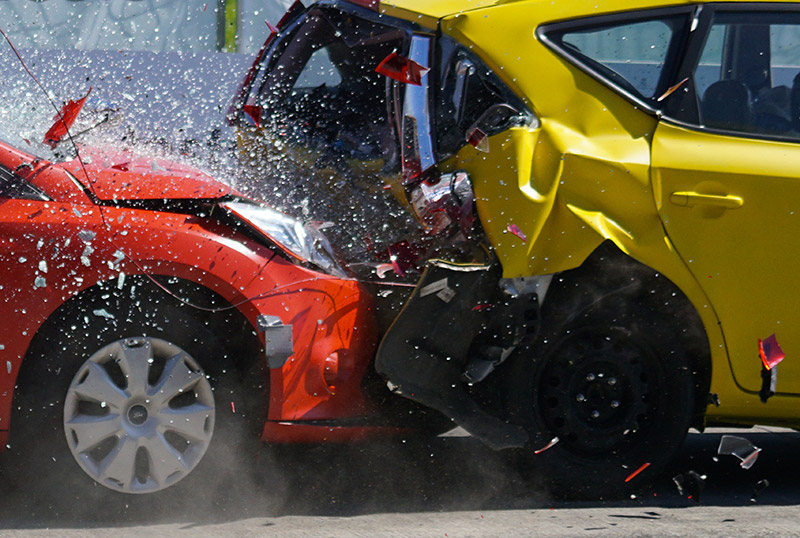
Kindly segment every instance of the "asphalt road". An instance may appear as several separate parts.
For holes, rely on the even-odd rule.
[[[238,480],[211,488],[193,487],[194,491],[162,495],[156,503],[140,502],[140,497],[121,503],[112,495],[88,502],[67,495],[54,499],[35,489],[10,489],[0,484],[0,536],[24,537],[33,536],[258,536],[314,537],[327,536],[417,536],[421,537],[508,536],[800,536],[800,434],[789,430],[758,428],[729,432],[749,439],[763,450],[751,470],[741,469],[735,457],[715,454],[722,431],[690,435],[673,470],[633,497],[611,502],[558,502],[525,480],[511,462],[467,437],[442,437],[429,442],[401,441],[293,449],[273,460],[272,456],[260,457],[257,467],[240,471]],[[699,498],[680,493],[670,477],[692,470],[705,477],[705,488]],[[770,484],[756,495],[757,484],[764,479]]]

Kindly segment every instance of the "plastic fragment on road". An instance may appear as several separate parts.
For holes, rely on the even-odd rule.
[[[651,465],[650,462],[646,462],[633,472],[625,478],[625,483],[627,483],[634,479],[637,476]]]
[[[232,413],[234,414],[236,413],[235,406],[234,402],[232,401],[230,402]]]
[[[380,62],[375,71],[392,79],[409,84],[420,86],[422,77],[426,75],[430,69],[421,65],[413,60],[392,52]]]
[[[696,502],[699,502],[701,494],[705,487],[705,482],[706,476],[700,474],[693,470],[687,472],[676,476],[672,479],[676,485],[680,496],[681,495],[685,495]]]
[[[527,237],[521,229],[515,224],[509,224],[506,230],[510,233],[521,239],[525,244],[527,241]]]
[[[774,334],[763,340],[758,339],[759,354],[764,367],[768,370],[770,370],[776,366],[785,358],[785,354],[781,348],[777,341],[776,335]]]
[[[549,442],[543,447],[539,449],[534,451],[534,454],[537,455],[544,452],[552,447],[559,442],[559,438],[556,436]]]
[[[64,138],[75,121],[92,89],[91,86],[86,94],[81,98],[76,101],[69,100],[53,118],[54,122],[45,135],[42,142],[53,148]]]
[[[720,441],[717,453],[720,455],[732,455],[741,460],[740,465],[743,469],[750,469],[754,464],[758,456],[762,449],[756,446],[748,440],[741,437],[730,435],[723,435]]]
[[[12,370],[12,364],[10,361],[6,361],[6,365],[7,373],[10,374],[11,374]]]

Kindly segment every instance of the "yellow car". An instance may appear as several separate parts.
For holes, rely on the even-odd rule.
[[[259,57],[234,110],[242,149],[258,167],[271,166],[273,175],[326,191],[339,203],[318,204],[335,215],[370,209],[353,192],[416,217],[417,225],[380,226],[372,215],[337,226],[353,256],[391,264],[398,276],[416,283],[415,291],[384,336],[375,363],[396,393],[434,407],[495,448],[524,446],[554,492],[596,497],[622,492],[664,469],[692,426],[766,424],[800,426],[800,311],[793,276],[800,251],[800,55],[800,3],[607,0],[560,2],[537,0],[364,0],[293,6]]]

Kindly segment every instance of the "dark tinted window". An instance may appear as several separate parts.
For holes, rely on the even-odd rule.
[[[11,171],[4,167],[0,166],[0,198],[10,198],[21,199],[40,200],[44,201],[49,200],[47,196]]]
[[[789,13],[768,13],[724,12],[715,14],[697,65],[692,73],[699,98],[699,118],[701,125],[714,129],[754,134],[772,135],[796,139],[800,138],[800,15]]]

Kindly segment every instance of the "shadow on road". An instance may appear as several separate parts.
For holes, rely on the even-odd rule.
[[[400,440],[300,448],[287,447],[275,453],[263,449],[249,466],[216,484],[209,476],[220,475],[212,470],[200,479],[171,488],[150,497],[122,496],[98,487],[85,494],[75,488],[42,488],[40,484],[60,477],[36,477],[26,485],[1,484],[0,529],[117,527],[163,523],[191,526],[253,518],[297,515],[347,517],[382,513],[616,507],[640,508],[639,515],[622,515],[618,517],[657,518],[659,509],[689,507],[698,503],[705,506],[800,505],[800,470],[795,456],[800,434],[792,432],[775,433],[756,429],[729,432],[747,438],[763,450],[751,470],[742,470],[736,457],[716,455],[721,433],[690,434],[674,467],[647,488],[626,499],[600,502],[556,501],[530,482],[508,457],[495,453],[468,437],[445,437],[428,440]],[[671,477],[692,470],[705,477],[705,488],[699,499],[680,494]],[[767,480],[770,485],[754,496],[758,482]]]

